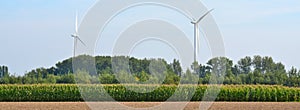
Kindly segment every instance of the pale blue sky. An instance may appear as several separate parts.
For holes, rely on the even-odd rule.
[[[77,9],[79,12],[80,18],[84,17],[85,12],[93,5],[96,0],[0,0],[0,50],[0,65],[8,65],[11,73],[15,73],[21,75],[27,71],[39,67],[49,67],[62,60],[72,56],[73,40],[69,35],[74,32],[74,14]],[[216,8],[212,14],[215,18],[223,35],[227,56],[235,61],[247,55],[265,55],[272,56],[274,60],[283,62],[289,70],[291,65],[300,67],[299,57],[298,57],[300,46],[300,24],[300,0],[274,0],[270,1],[254,0],[201,0],[209,8]],[[180,14],[174,12],[167,17],[178,16],[177,20],[169,21],[175,23],[186,31],[187,35],[192,36],[192,25],[185,22],[188,19],[180,18]],[[205,41],[201,41],[202,57],[198,59],[204,64],[208,59],[209,55]],[[133,55],[142,57],[145,53],[141,47],[138,47],[134,50]],[[99,42],[100,48],[96,51],[101,54],[108,54],[103,50],[110,47],[102,47],[103,43]],[[160,55],[167,59],[171,59],[177,56],[173,54],[168,56]],[[151,42],[147,42],[143,46],[153,49]],[[168,53],[172,52],[166,47],[160,48]],[[118,18],[126,19],[126,13],[125,13]],[[106,38],[104,40],[108,41],[112,39]],[[160,52],[156,52],[155,55]]]

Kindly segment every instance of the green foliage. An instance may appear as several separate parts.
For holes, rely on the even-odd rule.
[[[9,75],[8,71],[8,67],[6,66],[0,66],[0,78],[4,77]]]
[[[242,58],[242,59],[238,61],[238,63],[241,73],[246,74],[247,74],[251,71],[252,61],[251,57],[247,56],[248,57]]]
[[[181,80],[181,83],[184,84],[197,84],[199,79],[198,78],[195,74],[194,74],[188,69]]]
[[[1,85],[0,88],[0,101],[46,101],[82,101],[80,94],[76,85]]]
[[[201,85],[197,86],[189,85],[183,85],[178,87],[177,85],[128,85],[130,86],[144,88],[149,88],[158,87],[154,91],[147,93],[138,93],[133,91],[127,90],[124,86],[120,85],[79,85],[85,93],[84,97],[86,101],[110,101],[100,93],[107,93],[113,98],[118,101],[165,101],[172,96],[174,97],[170,101],[188,101],[188,95],[192,89],[196,90],[194,95],[191,97],[191,101],[201,101],[208,85]],[[0,85],[0,101],[22,102],[23,101],[47,101],[51,102],[60,101],[83,101],[83,99],[78,88],[78,85]],[[300,102],[300,88],[292,88],[280,86],[246,85],[239,86],[237,85],[229,85],[225,86],[222,86],[217,98],[216,101],[240,101],[279,102]],[[180,95],[173,95],[176,90]],[[105,89],[99,89],[103,87]]]
[[[92,78],[89,74],[88,72],[80,70],[76,71],[76,73],[74,75],[76,83],[81,84],[91,84],[91,78]]]
[[[10,79],[8,71],[8,67],[6,66],[0,66],[0,84],[9,84],[10,83],[9,79],[10,81],[9,77]]]
[[[109,73],[103,73],[105,74],[101,74],[99,77],[99,81],[100,79],[101,84],[112,84],[117,83],[117,81],[114,75]]]
[[[47,68],[39,68],[29,71],[23,76],[16,76],[9,74],[7,66],[0,66],[0,84],[42,84],[46,83],[55,84],[75,84],[75,77],[76,73],[73,73],[73,63],[75,63],[75,67],[79,67],[76,69],[82,70],[83,75],[78,74],[81,78],[77,79],[81,82],[87,84],[91,83],[94,84],[100,82],[104,84],[119,84],[120,82],[127,83],[154,84],[159,84],[163,81],[163,84],[178,84],[181,82],[185,83],[192,79],[193,80],[197,79],[199,84],[250,84],[279,85],[299,87],[300,85],[300,71],[294,67],[287,71],[284,65],[279,62],[274,62],[273,58],[267,56],[263,57],[257,55],[253,57],[247,56],[241,59],[235,64],[229,58],[223,57],[218,57],[210,59],[206,64],[200,64],[197,62],[192,63],[190,71],[183,70],[179,61],[175,59],[168,64],[164,59],[138,59],[133,57],[119,56],[112,57],[108,56],[96,56],[96,57],[85,55],[74,58],[70,58],[56,64],[55,67]],[[121,63],[114,64],[113,61]],[[194,76],[192,78],[190,73]]]
[[[57,82],[55,83],[62,84],[74,84],[75,82],[74,74],[63,74],[65,75],[56,76],[56,80]]]
[[[52,74],[48,74],[46,80],[45,78],[45,83],[50,84],[54,84],[58,81],[56,81],[56,76]]]

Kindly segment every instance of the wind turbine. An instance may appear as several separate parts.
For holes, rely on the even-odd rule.
[[[198,49],[200,46],[198,42],[200,38],[199,37],[199,25],[200,21],[202,21],[208,14],[214,10],[215,9],[212,9],[210,10],[198,19],[197,22],[193,17],[192,20],[194,21],[190,22],[194,25],[194,62],[198,61],[197,60],[197,57]]]
[[[86,46],[84,42],[80,39],[78,31],[78,14],[76,11],[75,25],[75,33],[70,36],[74,38],[74,48],[73,53],[74,51],[73,56],[75,58],[76,51],[78,39],[84,46]]]

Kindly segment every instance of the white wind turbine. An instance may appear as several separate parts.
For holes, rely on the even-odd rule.
[[[76,12],[75,28],[75,33],[70,36],[74,38],[74,51],[73,49],[74,54],[73,52],[73,57],[75,57],[76,51],[75,53],[77,46],[78,39],[84,46],[86,46],[84,42],[80,39],[78,31],[78,13]]]
[[[199,50],[197,50],[201,47],[200,46],[198,42],[200,38],[199,37],[199,25],[200,21],[202,21],[208,14],[214,10],[215,9],[212,9],[210,10],[198,19],[197,22],[193,17],[192,20],[194,21],[190,22],[194,25],[194,62],[198,61],[197,60],[197,54]]]

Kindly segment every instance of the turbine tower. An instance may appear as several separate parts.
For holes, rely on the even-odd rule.
[[[197,60],[197,57],[198,49],[200,46],[198,42],[200,38],[199,37],[199,25],[200,21],[202,21],[208,14],[214,10],[215,9],[212,9],[210,10],[197,20],[197,22],[194,18],[192,22],[191,22],[194,26],[194,62],[198,61]]]
[[[76,56],[75,57],[77,45],[78,40],[85,46],[86,46],[84,42],[80,39],[78,31],[78,14],[76,11],[75,25],[75,33],[70,36],[74,38],[74,45],[73,49],[74,47],[73,54],[74,59]]]

